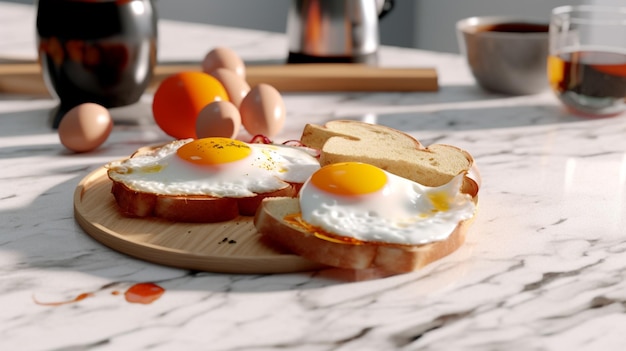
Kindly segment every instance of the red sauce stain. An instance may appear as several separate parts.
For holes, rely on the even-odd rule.
[[[127,302],[132,303],[149,304],[160,298],[165,293],[165,289],[153,283],[137,283],[128,288],[124,293],[125,298]],[[33,295],[33,300],[37,305],[46,306],[59,306],[78,302],[90,297],[96,296],[94,293],[81,293],[74,298],[66,301],[50,302],[44,302],[38,301]],[[121,291],[115,290],[110,293],[114,296],[121,295]]]
[[[58,306],[77,302],[85,299],[94,295],[93,293],[83,293],[78,295],[74,298],[70,300],[57,302],[42,302],[38,301],[34,296],[33,298],[34,302],[39,305],[46,306]]]
[[[130,287],[124,294],[126,301],[133,303],[149,304],[153,302],[161,297],[165,291],[163,288],[153,283],[139,283]]]

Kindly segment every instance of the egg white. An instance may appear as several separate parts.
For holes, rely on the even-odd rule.
[[[450,235],[460,221],[472,218],[476,207],[470,195],[460,192],[464,174],[459,174],[448,183],[438,187],[428,187],[390,173],[385,171],[387,182],[383,188],[373,193],[356,196],[345,196],[333,194],[317,188],[309,180],[304,184],[299,196],[302,215],[304,221],[329,233],[364,241],[414,245],[444,240]],[[442,205],[448,208],[442,210]],[[445,200],[444,204],[438,203]]]
[[[107,168],[112,171],[108,173],[112,179],[122,182],[130,188],[136,191],[167,195],[207,195],[217,197],[249,197],[282,189],[289,185],[284,182],[303,183],[319,166],[318,160],[308,153],[295,147],[266,144],[248,144],[252,149],[252,153],[244,159],[215,166],[196,165],[177,157],[176,150],[194,139],[186,139],[172,142],[150,153],[136,156],[120,161],[110,163]]]

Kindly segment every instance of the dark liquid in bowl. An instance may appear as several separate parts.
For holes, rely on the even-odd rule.
[[[49,90],[60,98],[61,104],[52,126],[57,126],[64,113],[76,105],[86,102],[95,102],[108,108],[129,105],[138,101],[149,83],[156,60],[156,42],[157,38],[156,15],[150,0],[87,1],[75,0],[40,0],[38,4],[37,21],[37,33],[39,56],[43,74]]]
[[[481,26],[476,29],[476,32],[491,32],[514,33],[543,33],[549,31],[549,25],[545,24],[518,23],[512,23],[508,23],[492,24]]]

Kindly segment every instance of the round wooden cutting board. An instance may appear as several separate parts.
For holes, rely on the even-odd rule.
[[[261,236],[255,229],[251,217],[240,217],[233,221],[207,224],[171,222],[154,218],[131,218],[121,215],[111,191],[111,182],[107,176],[105,167],[101,167],[88,175],[77,186],[74,196],[74,209],[76,222],[92,237],[101,243],[119,252],[147,261],[179,268],[226,273],[246,273],[250,274],[279,273],[306,271],[322,268],[320,264],[312,262],[298,256],[284,252],[263,241]]]

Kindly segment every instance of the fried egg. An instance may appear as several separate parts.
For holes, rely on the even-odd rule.
[[[124,160],[110,163],[107,167],[111,179],[122,182],[130,188],[136,191],[167,195],[207,195],[217,197],[231,197],[236,198],[249,197],[286,188],[291,183],[304,183],[311,174],[320,167],[316,158],[300,148],[270,144],[249,144],[238,140],[226,138],[179,139],[145,154],[140,154]]]
[[[475,210],[475,205],[470,195],[459,192],[463,179],[463,174],[459,174],[448,183],[438,187],[428,187],[404,178],[400,177],[369,164],[353,162],[345,162],[328,165],[315,172],[304,184],[299,195],[301,210],[301,219],[308,224],[329,234],[336,236],[362,241],[415,245],[444,240],[451,234],[460,221],[471,218]],[[317,232],[318,237],[323,233]]]

